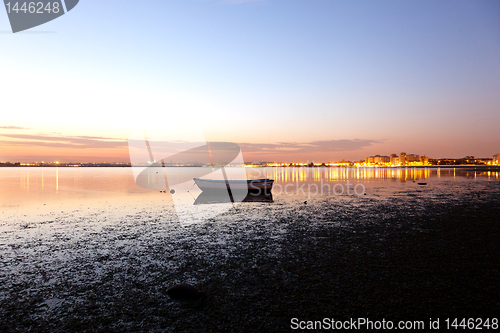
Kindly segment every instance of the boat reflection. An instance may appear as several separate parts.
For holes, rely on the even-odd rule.
[[[223,203],[242,202],[258,202],[273,203],[273,197],[272,193],[249,193],[241,200],[234,201],[227,193],[207,192],[203,192],[195,199],[194,205],[209,204]]]

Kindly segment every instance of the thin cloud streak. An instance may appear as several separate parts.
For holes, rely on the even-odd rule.
[[[93,150],[93,154],[98,154],[97,151],[101,149],[115,149],[116,153],[125,154],[129,143],[127,140],[106,137],[86,136],[61,136],[42,134],[33,135],[29,134],[0,134],[6,140],[0,140],[0,146],[9,147],[23,147],[24,149],[33,150],[44,148],[64,149],[74,151],[70,155],[86,154]],[[247,155],[260,156],[265,156],[272,159],[272,155],[277,156],[287,156],[292,159],[301,156],[315,156],[327,153],[354,151],[358,151],[376,144],[384,143],[384,140],[355,139],[346,139],[342,140],[322,140],[306,142],[251,143],[247,142],[242,143],[238,143],[243,154]],[[193,146],[203,146],[206,142],[194,142],[178,141],[174,142],[154,141],[150,142],[152,148],[159,153],[163,151],[170,154],[177,153],[193,148]],[[31,150],[29,153],[25,152],[26,155],[32,154]],[[87,159],[84,155],[81,155],[82,158]],[[74,155],[73,159],[78,159]]]
[[[0,126],[0,129],[16,130],[24,130],[29,129],[29,128],[14,126]]]
[[[82,136],[68,137],[63,137],[43,135],[15,134],[0,134],[3,137],[13,139],[19,139],[23,141],[0,141],[0,145],[11,146],[45,147],[60,148],[88,149],[97,148],[123,148],[127,146],[127,141],[103,137]]]
[[[292,154],[300,153],[323,152],[327,153],[328,152],[351,151],[359,150],[377,144],[384,142],[381,140],[367,140],[356,139],[352,140],[332,140],[316,141],[301,143],[287,143],[283,142],[272,144],[260,143],[262,144],[254,143],[241,143],[239,144],[243,152],[249,153],[270,154],[281,154],[285,153]]]

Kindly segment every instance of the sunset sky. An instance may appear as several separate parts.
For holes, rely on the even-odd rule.
[[[227,141],[239,143],[246,161],[334,161],[342,159],[358,160],[374,154],[387,155],[403,151],[436,158],[465,156],[490,157],[500,152],[500,1],[397,1],[269,0],[150,0],[144,1],[82,0],[71,12],[51,22],[21,33],[12,34],[6,12],[0,9],[0,161],[22,161],[129,162],[127,140],[131,132],[142,126],[164,131],[174,140],[190,140],[186,120],[201,124],[206,141]]]

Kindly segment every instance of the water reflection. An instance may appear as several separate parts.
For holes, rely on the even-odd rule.
[[[131,168],[77,168],[45,167],[43,168],[0,168],[0,206],[7,207],[15,207],[29,203],[38,206],[43,206],[51,201],[59,203],[68,200],[78,200],[102,197],[110,199],[137,193],[154,195],[159,190],[152,190],[142,189],[135,183]],[[496,170],[485,170],[470,168],[376,168],[325,167],[271,167],[267,168],[244,168],[248,179],[270,178],[275,180],[275,200],[279,193],[278,188],[284,189],[289,184],[288,189],[296,191],[304,184],[330,184],[330,189],[338,183],[345,185],[348,180],[354,186],[361,183],[367,186],[383,186],[388,188],[406,183],[436,181],[440,179],[445,181],[449,180],[456,181],[467,180],[478,181],[500,181],[500,173]],[[146,176],[142,181],[149,185],[164,182],[161,190],[165,190],[165,176],[163,168],[158,168],[158,173],[154,172]],[[195,172],[197,168],[172,168],[170,175],[175,171],[185,176],[191,172]],[[177,180],[177,178],[169,175],[168,182]],[[192,197],[191,205],[195,201]]]
[[[247,179],[269,178],[273,179],[277,182],[285,183],[292,182],[317,182],[322,181],[357,180],[391,180],[403,182],[412,181],[434,177],[464,177],[468,178],[482,176],[487,176],[489,179],[494,178],[499,179],[499,172],[470,170],[462,170],[454,168],[447,169],[445,168],[357,168],[341,167],[333,168],[319,167],[315,168],[307,167],[276,167],[272,168],[255,168],[247,169]]]
[[[227,203],[232,203],[231,198],[227,194],[213,193],[207,192],[203,192],[195,199],[194,205],[208,204]],[[260,194],[256,194],[250,193],[240,202],[262,202],[269,203],[273,202],[273,197],[272,193]]]

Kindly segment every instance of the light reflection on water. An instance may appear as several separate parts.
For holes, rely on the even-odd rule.
[[[18,209],[26,209],[30,206],[42,209],[46,205],[53,207],[56,203],[60,208],[62,204],[89,202],[93,200],[98,200],[109,203],[115,201],[122,203],[130,202],[139,203],[143,200],[147,201],[158,200],[158,190],[142,189],[135,184],[131,168],[59,168],[0,168],[0,213],[11,208]],[[292,184],[290,188],[295,188],[303,184],[319,183],[344,184],[349,181],[353,184],[366,184],[367,192],[388,194],[397,190],[406,183],[412,183],[416,181],[436,182],[443,181],[500,181],[499,172],[454,168],[377,168],[319,167],[315,168],[303,167],[274,167],[272,168],[246,168],[247,179],[269,178],[275,180],[275,185],[283,187],[287,184]],[[169,170],[169,174],[182,173],[189,168],[175,168],[175,170]],[[161,200],[166,201],[171,200],[168,192]],[[159,172],[158,177],[164,177]]]
[[[275,179],[276,182],[308,182],[312,181],[316,182],[325,181],[352,180],[356,181],[363,180],[390,180],[403,182],[430,178],[435,177],[439,178],[444,177],[463,177],[467,178],[486,177],[489,179],[499,179],[499,172],[468,170],[469,169],[446,168],[360,168],[338,167],[331,168],[321,167],[314,168],[304,167],[276,167],[272,168],[249,168],[246,173],[251,179],[262,178],[268,178]]]

